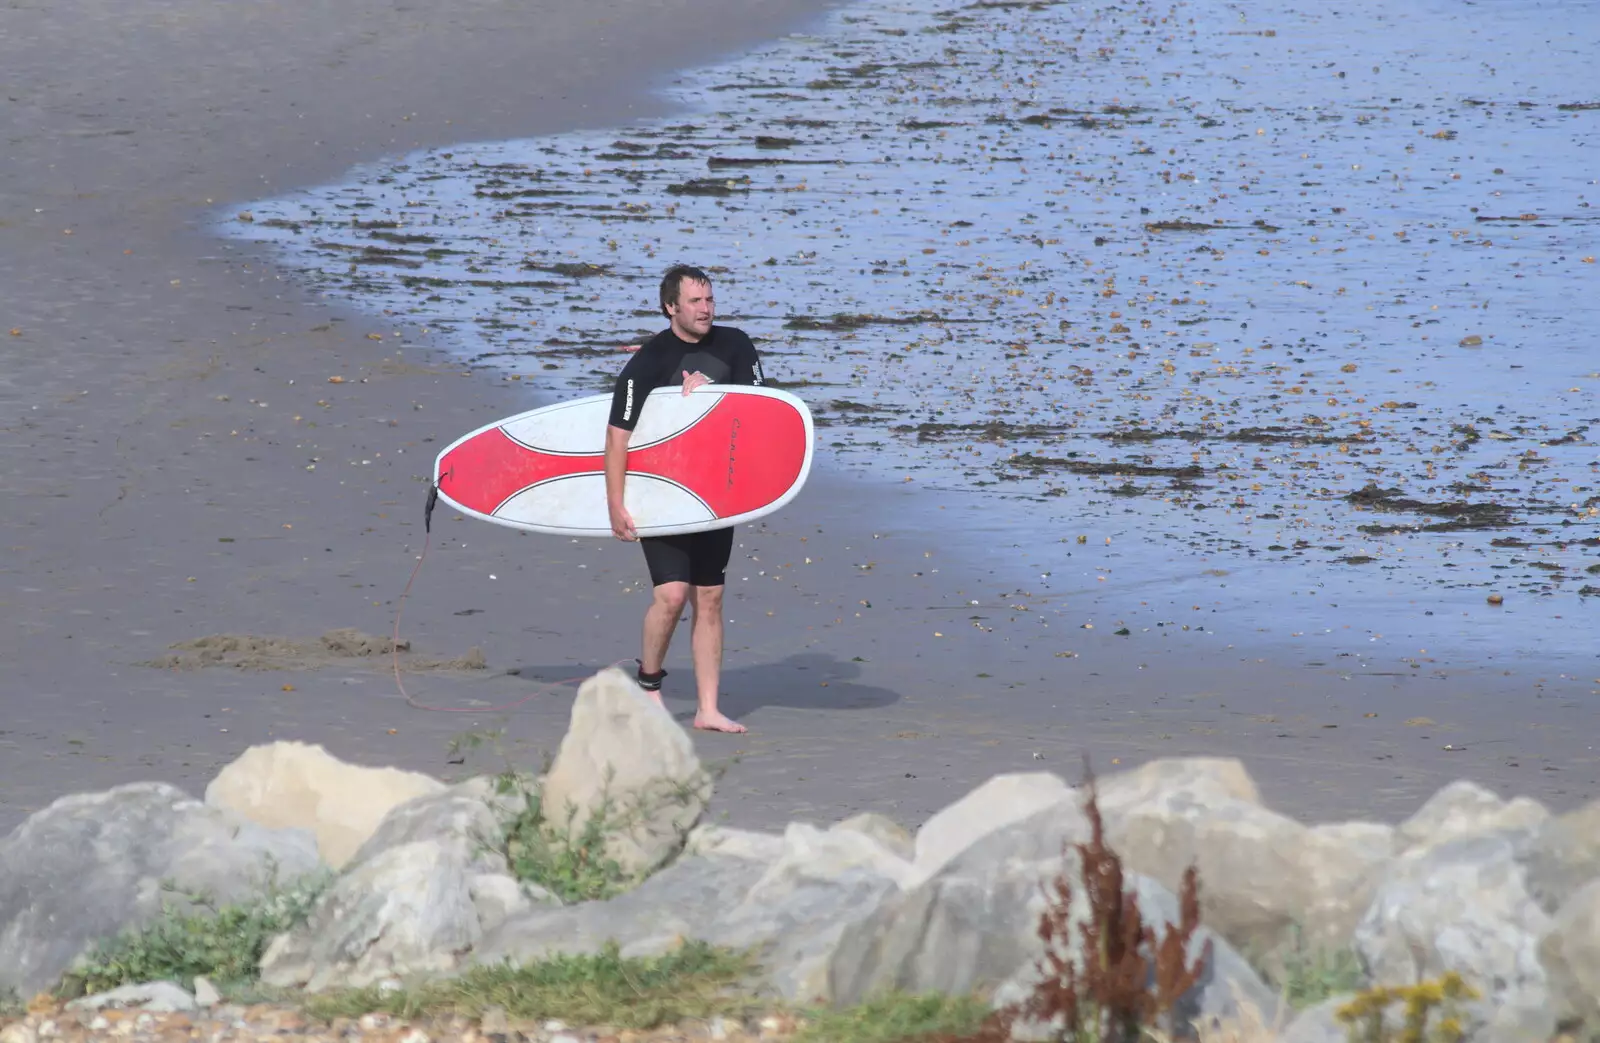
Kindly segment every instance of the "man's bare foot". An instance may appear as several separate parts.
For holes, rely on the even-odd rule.
[[[737,734],[745,733],[748,729],[741,724],[716,711],[711,712],[701,711],[696,714],[693,724],[696,729],[719,732]]]

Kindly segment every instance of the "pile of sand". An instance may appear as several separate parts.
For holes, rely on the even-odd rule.
[[[352,628],[329,630],[314,640],[234,634],[210,635],[173,644],[171,654],[139,664],[164,669],[189,670],[211,667],[228,667],[244,670],[281,670],[308,669],[382,657],[386,664],[394,653],[410,653],[410,642],[370,635]],[[401,657],[401,667],[407,670],[482,670],[487,666],[483,650],[474,646],[459,658],[440,660],[417,660]]]

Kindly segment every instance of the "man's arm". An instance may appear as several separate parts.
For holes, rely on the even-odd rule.
[[[631,541],[638,538],[634,523],[624,504],[624,489],[629,441],[647,397],[660,381],[661,358],[659,352],[647,347],[631,357],[615,381],[605,444],[605,488],[609,518],[613,533],[619,539]]]
[[[747,335],[740,334],[744,342],[738,347],[732,368],[731,383],[755,386],[764,386],[764,377],[758,352]]]
[[[624,503],[624,490],[629,440],[632,432],[609,424],[606,433],[605,458],[605,484],[609,519],[614,536],[621,540],[632,541],[638,539],[632,518]]]

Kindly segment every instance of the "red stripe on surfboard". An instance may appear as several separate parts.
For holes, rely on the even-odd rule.
[[[806,450],[803,418],[791,407],[779,400],[756,396],[725,396],[684,433],[629,454],[629,473],[650,474],[678,483],[705,501],[717,517],[730,517],[766,506],[785,493],[799,476]],[[604,473],[604,454],[573,456],[540,453],[512,440],[498,427],[458,445],[440,462],[440,491],[461,506],[490,515],[511,496],[541,482],[574,475]]]

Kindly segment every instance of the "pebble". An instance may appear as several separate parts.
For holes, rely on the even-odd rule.
[[[715,1043],[773,1043],[793,1035],[799,1026],[793,1016],[777,1015],[752,1018],[716,1017],[646,1030],[575,1026],[559,1020],[521,1021],[510,1019],[502,1008],[488,1008],[480,1021],[462,1017],[402,1019],[375,1013],[325,1024],[311,1019],[297,1007],[286,1005],[240,1006],[218,1002],[189,1013],[117,1009],[68,1011],[59,1005],[34,1003],[28,1014],[8,1022],[0,1018],[0,1043],[86,1043],[115,1040],[131,1043],[503,1043],[692,1043],[706,1039]]]
[[[213,1007],[221,1002],[221,995],[213,984],[206,977],[196,977],[193,982],[194,997],[197,1005],[208,1008]]]

